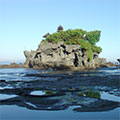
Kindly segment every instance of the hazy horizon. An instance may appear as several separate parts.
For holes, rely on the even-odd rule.
[[[39,44],[42,39],[42,36],[48,32],[52,33],[56,31],[58,26],[61,25],[63,26],[65,30],[70,29],[80,28],[84,30],[90,31],[95,30],[101,30],[101,37],[99,43],[97,43],[97,45],[102,47],[103,50],[99,57],[103,57],[107,59],[107,61],[115,62],[120,57],[119,53],[120,49],[119,44],[120,46],[120,38],[119,34],[120,30],[119,31],[120,25],[120,17],[119,13],[120,9],[120,1],[118,0],[62,0],[23,0],[19,1],[13,0],[0,0],[0,56],[0,62],[23,62],[25,61],[24,50],[36,50]]]

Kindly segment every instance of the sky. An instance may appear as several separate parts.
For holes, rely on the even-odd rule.
[[[39,44],[43,38],[41,37],[48,32],[52,33],[56,31],[58,26],[61,25],[64,27],[64,30],[70,29],[74,29],[78,28],[89,31],[96,30],[101,30],[101,37],[99,43],[97,43],[97,45],[102,47],[103,50],[99,57],[103,57],[107,59],[107,61],[112,61],[112,62],[116,61],[117,58],[120,58],[120,0],[0,0],[0,62],[24,62],[25,60],[24,53],[23,55],[24,50],[29,50],[27,51],[36,50]]]

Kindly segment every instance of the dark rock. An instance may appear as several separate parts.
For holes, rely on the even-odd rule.
[[[30,51],[32,52],[25,51],[24,53],[26,58],[25,67],[34,68],[42,68],[49,69],[47,68],[60,69],[79,69],[94,68],[98,67],[102,64],[104,64],[106,63],[106,59],[104,58],[99,58],[98,55],[99,55],[98,53],[94,53],[93,56],[93,60],[91,61],[88,59],[87,54],[87,50],[83,49],[80,45],[65,45],[64,42],[59,42],[55,44],[54,43],[50,43],[46,42],[45,44],[41,43],[36,51]]]
[[[81,112],[98,112],[112,110],[118,107],[120,107],[120,103],[118,102],[111,101],[105,100],[97,100],[99,101],[90,104],[82,105],[81,106],[83,107],[79,108],[75,108],[74,111]]]
[[[120,59],[117,59],[118,62],[120,62]]]
[[[5,80],[0,80],[0,82],[5,82]]]

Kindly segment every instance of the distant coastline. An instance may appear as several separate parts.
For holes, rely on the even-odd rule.
[[[19,63],[11,62],[13,63],[9,62],[0,62],[0,68],[25,68],[24,65],[24,63]]]
[[[10,65],[12,63],[20,64],[24,64],[23,60],[22,62],[17,62],[11,61],[9,62],[0,62],[0,65]]]

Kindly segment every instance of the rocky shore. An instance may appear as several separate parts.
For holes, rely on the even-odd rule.
[[[98,70],[78,71],[79,72],[67,71],[55,71],[40,73],[36,69],[36,73],[30,71],[32,70],[26,69],[29,70],[24,75],[22,70],[21,75],[17,76],[17,80],[10,80],[6,79],[4,80],[0,80],[0,94],[1,96],[0,101],[0,105],[17,105],[17,106],[26,108],[32,110],[46,110],[50,111],[59,110],[63,110],[67,109],[71,106],[72,107],[73,106],[72,110],[74,111],[81,112],[96,112],[113,110],[114,109],[120,107],[120,102],[116,99],[119,99],[120,94],[119,90],[120,84],[119,85],[120,79],[120,75],[116,73],[112,74],[104,72],[103,73],[103,68],[102,71]],[[106,71],[111,71],[115,69],[119,72],[116,68],[106,68]],[[107,94],[108,98],[107,99],[103,97],[103,94]],[[21,76],[24,79],[20,80]],[[108,99],[110,98],[114,97],[113,98],[115,99]],[[3,98],[5,97],[6,94],[7,98]],[[33,78],[33,80],[29,79]]]
[[[30,66],[26,65],[26,61],[25,64],[22,64],[12,63],[8,65],[7,64],[1,65],[0,64],[0,69],[9,68],[30,68],[28,67]],[[114,63],[110,62],[107,63],[98,65],[100,66],[98,67],[109,67],[116,66]],[[89,68],[85,67],[87,68],[82,67],[84,68],[77,69],[79,68],[74,69],[76,68],[72,69],[71,70],[79,70],[82,69],[80,70],[84,69],[84,70],[87,69],[91,69]],[[39,67],[35,66],[32,68],[37,69],[42,69],[40,68],[45,69],[45,67]],[[63,69],[69,69],[70,70],[70,68],[66,68],[68,67],[64,68],[64,65],[62,69],[61,67],[61,71]],[[52,69],[57,70],[55,68]],[[90,68],[92,69],[94,68]],[[60,68],[59,69],[60,71]]]

